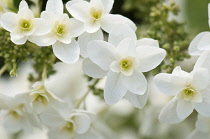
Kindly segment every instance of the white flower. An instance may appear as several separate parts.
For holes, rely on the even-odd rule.
[[[201,55],[203,51],[204,52],[206,50],[210,50],[210,32],[208,31],[204,32],[202,32],[197,35],[192,41],[190,44],[189,49],[189,53],[192,55]],[[209,27],[210,25],[210,4],[208,4],[208,11],[209,23]]]
[[[34,18],[34,14],[32,12],[28,7],[27,2],[26,4],[25,0],[22,0],[19,6],[19,10],[17,14],[10,12],[8,12],[2,15],[1,18],[0,22],[2,27],[8,31],[10,32],[11,39],[13,43],[20,45],[25,43],[31,36],[43,35],[47,33],[51,30],[51,25],[45,20],[41,18]]]
[[[109,13],[111,10],[113,6],[114,0],[90,0],[90,2],[89,2],[82,0],[74,0],[67,2],[66,7],[70,14],[75,18],[82,22],[84,22],[84,27],[85,31],[89,33],[93,33],[100,29],[100,26],[104,31],[109,32],[110,32],[114,24],[127,24],[131,26],[134,30],[136,30],[136,26],[132,21],[127,18],[120,15],[110,14]]]
[[[87,48],[88,56],[92,60],[86,59],[83,64],[83,69],[85,73],[89,76],[96,78],[101,78],[107,75],[106,83],[105,84],[104,95],[106,103],[111,104],[115,103],[125,96],[134,106],[138,106],[140,109],[145,103],[146,94],[147,86],[147,81],[145,77],[142,72],[146,72],[151,70],[158,66],[164,58],[166,54],[165,50],[158,48],[158,42],[152,39],[144,39],[137,41],[136,36],[134,32],[128,25],[123,25],[113,28],[109,36],[109,42],[101,41],[93,41],[88,44],[88,50]]]
[[[46,7],[46,11],[41,12],[41,17],[49,21],[52,25],[52,27],[51,32],[45,35],[31,38],[30,40],[35,43],[39,46],[48,46],[52,45],[53,51],[56,57],[60,59],[62,61],[66,63],[70,63],[71,64],[77,62],[79,58],[80,50],[77,42],[74,38],[78,36],[84,32],[84,30],[82,26],[82,22],[79,21],[73,18],[69,19],[68,15],[63,13],[63,5],[62,0],[48,0]]]
[[[93,114],[86,111],[79,110],[75,110],[71,111],[72,110],[67,107],[63,106],[62,107],[55,109],[49,109],[41,114],[40,117],[42,122],[48,127],[49,127],[49,138],[52,139],[57,139],[57,138],[61,139],[65,139],[74,138],[80,136],[80,135],[85,133],[88,131],[93,120]]]
[[[196,123],[196,127],[194,131],[193,129],[193,132],[189,135],[187,139],[209,139],[210,137],[210,118],[201,116],[202,115],[198,115],[198,117]]]
[[[176,67],[173,71],[172,74],[161,73],[155,76],[154,79],[156,85],[159,90],[160,91],[165,94],[169,96],[175,96],[162,110],[159,116],[160,121],[172,123],[181,122],[179,121],[183,120],[191,114],[194,108],[199,114],[206,116],[210,116],[210,110],[206,109],[210,106],[209,100],[210,96],[209,98],[206,94],[210,91],[208,91],[209,79],[209,73],[207,69],[196,67],[192,72],[188,73],[184,71],[182,71],[180,67]]]
[[[22,95],[22,96],[25,100],[26,103],[30,103],[31,104],[33,109],[36,114],[40,114],[41,113],[49,107],[53,107],[55,105],[60,102],[63,102],[60,98],[56,97],[56,96],[46,89],[45,84],[42,82],[35,82],[32,87],[33,87],[33,91],[32,89],[31,91],[26,93],[20,94],[18,95]]]
[[[38,119],[34,114],[30,107],[24,102],[22,98],[18,97],[20,96],[18,95],[14,97],[9,97],[4,95],[0,95],[0,105],[1,111],[3,115],[3,123],[8,132],[15,133],[21,130],[23,130],[27,132],[31,132],[32,128],[32,126],[39,127]]]

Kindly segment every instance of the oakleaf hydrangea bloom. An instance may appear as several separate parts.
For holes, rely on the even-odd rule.
[[[32,89],[29,93],[24,93],[21,95],[25,96],[25,100],[27,103],[31,103],[33,109],[36,114],[39,114],[45,110],[49,107],[53,107],[52,106],[57,104],[59,102],[63,102],[60,98],[56,97],[56,96],[46,89],[45,84],[42,82],[35,82],[32,87],[33,87],[33,91]]]
[[[206,50],[210,50],[210,39],[209,41],[210,36],[210,32],[208,31],[204,32],[202,32],[197,35],[190,44],[189,49],[189,53],[192,55],[201,55],[203,51],[204,52]],[[209,27],[210,25],[210,3],[208,6],[208,11],[209,23]]]
[[[80,139],[79,136],[87,132],[89,129],[94,117],[94,114],[87,111],[79,110],[73,110],[68,108],[64,106],[61,107],[56,109],[49,109],[41,114],[40,117],[41,121],[50,129],[49,132],[49,138],[52,139],[58,139],[56,138],[63,139],[76,138]]]
[[[109,42],[101,41],[99,40],[88,43],[88,48],[87,50],[90,60],[85,60],[83,65],[83,69],[85,73],[92,77],[102,77],[107,75],[104,92],[104,96],[106,103],[111,104],[115,103],[125,96],[132,104],[136,102],[138,103],[138,107],[143,107],[141,103],[142,96],[144,101],[146,98],[144,95],[147,89],[147,81],[145,77],[142,72],[146,72],[151,70],[158,66],[164,58],[166,54],[165,50],[158,47],[158,45],[153,45],[155,41],[151,39],[144,39],[137,41],[135,33],[129,26],[123,25],[118,27],[112,29],[114,30],[110,33]],[[140,94],[141,98],[138,98]],[[150,45],[152,42],[152,46]],[[150,43],[149,45],[148,40]],[[137,104],[133,105],[136,106]]]
[[[17,14],[10,12],[4,13],[1,17],[0,23],[3,28],[10,32],[11,39],[13,43],[20,45],[25,43],[30,37],[39,35],[43,35],[49,32],[50,32],[51,28],[52,28],[50,24],[47,21],[47,20],[40,18],[34,18],[34,14],[33,13],[29,8],[25,0],[22,0],[19,6],[19,10]]]
[[[81,51],[81,56],[86,57],[88,57],[87,50],[87,46],[88,42],[95,40],[104,40],[103,33],[101,29],[101,28],[105,31],[109,33],[113,27],[114,26],[118,24],[126,24],[130,26],[135,32],[136,28],[136,25],[129,19],[121,15],[115,14],[109,14],[113,6],[114,0],[92,0],[89,2],[82,0],[78,0],[76,1],[69,1],[66,5],[66,7],[70,14],[75,18],[80,21],[84,23],[83,27],[86,32],[85,32],[81,35],[78,37],[78,41]]]
[[[62,61],[66,63],[71,63],[69,64],[75,63],[79,59],[80,51],[77,41],[74,38],[78,36],[84,32],[84,30],[82,26],[82,22],[79,21],[73,18],[69,18],[67,14],[63,13],[63,5],[62,0],[48,0],[46,7],[46,11],[41,12],[41,17],[47,20],[51,23],[52,27],[51,31],[47,34],[42,36],[32,38],[31,41],[35,43],[39,46],[48,46],[52,45],[53,51],[56,57],[60,59]]]
[[[15,133],[21,130],[23,130],[27,132],[31,132],[33,126],[35,127],[39,127],[39,121],[37,117],[34,114],[30,106],[23,101],[23,98],[22,98],[18,95],[14,97],[11,97],[0,94],[0,106],[3,118],[3,123],[8,132]]]
[[[177,67],[173,70],[172,74],[163,73],[157,74],[154,78],[155,83],[160,92],[161,92],[169,96],[173,96],[175,97],[171,100],[169,102],[162,110],[159,116],[159,119],[164,122],[174,123],[179,122],[187,117],[191,114],[194,109],[200,114],[204,116],[210,116],[210,110],[207,109],[210,105],[209,101],[208,102],[205,100],[209,100],[209,96],[205,95],[205,94],[209,93],[208,89],[209,81],[209,73],[207,69],[199,67],[195,68],[192,72],[188,73],[180,69],[182,68],[178,67]],[[173,110],[173,112],[170,111]]]
[[[210,137],[210,125],[209,127],[210,123],[210,119],[209,117],[205,117],[200,115],[199,114],[196,122],[196,127],[194,131],[189,135],[187,139],[209,139]]]

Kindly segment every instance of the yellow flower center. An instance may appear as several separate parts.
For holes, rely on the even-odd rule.
[[[120,67],[120,68],[122,71],[126,71],[130,70],[133,66],[133,61],[131,57],[128,57],[120,59],[119,63]]]
[[[48,103],[47,99],[43,96],[42,95],[38,95],[35,99],[34,101],[37,102],[44,103],[42,104],[47,104]]]
[[[74,133],[74,124],[73,123],[68,121],[63,128],[63,131],[67,131],[69,134],[73,135]]]
[[[193,88],[189,87],[187,88],[185,88],[182,92],[182,97],[187,101],[191,100],[194,96],[196,92]]]
[[[32,25],[30,20],[27,20],[24,19],[20,20],[20,27],[21,27],[23,31],[29,31],[31,29]]]
[[[93,7],[90,9],[90,13],[93,18],[97,20],[100,18],[101,18],[102,14],[103,14],[103,10],[102,9],[98,9],[94,7]]]
[[[59,24],[55,25],[55,30],[56,34],[60,37],[61,36],[65,33],[66,29],[66,25],[62,24]]]

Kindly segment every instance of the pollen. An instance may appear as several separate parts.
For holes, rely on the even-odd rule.
[[[102,9],[98,9],[94,7],[93,6],[90,10],[90,13],[92,17],[96,20],[99,20],[97,19],[101,18],[102,14],[103,14],[103,10]]]
[[[30,20],[27,20],[23,19],[21,20],[20,21],[20,26],[23,31],[29,31],[31,29],[32,25]]]
[[[132,58],[128,57],[120,59],[119,63],[120,67],[121,70],[124,71],[130,70],[133,66],[133,62]]]

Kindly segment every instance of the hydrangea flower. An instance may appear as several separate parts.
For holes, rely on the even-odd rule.
[[[41,36],[31,38],[30,40],[35,43],[39,46],[48,46],[52,45],[53,51],[56,57],[62,61],[66,63],[70,63],[71,64],[77,62],[79,58],[80,52],[80,50],[77,42],[74,38],[78,36],[84,32],[84,30],[82,26],[82,22],[79,21],[73,18],[69,18],[67,14],[63,13],[63,5],[62,0],[48,0],[46,7],[46,11],[41,12],[41,18],[43,18],[49,21],[51,23],[48,25],[52,25],[52,28],[48,34]]]
[[[189,49],[190,56],[191,55],[201,55],[203,51],[204,52],[206,50],[210,50],[210,42],[209,37],[210,39],[210,32],[208,31],[204,31],[206,32],[202,32],[197,35],[192,41],[190,44]],[[208,4],[208,11],[209,25],[210,27],[210,4]]]
[[[25,0],[22,0],[19,6],[19,10],[17,14],[10,12],[4,13],[1,17],[0,23],[3,28],[10,32],[11,40],[14,43],[19,45],[23,44],[29,39],[33,36],[42,35],[46,34],[46,33],[50,32],[51,28],[52,28],[50,24],[45,19],[41,18],[34,18],[34,16],[33,12],[29,9],[28,5]]]
[[[155,83],[160,92],[161,92],[169,96],[174,96],[174,98],[173,99],[169,101],[169,103],[165,105],[161,112],[159,116],[159,119],[164,122],[174,123],[179,122],[187,117],[191,114],[194,109],[199,113],[204,116],[210,116],[210,110],[207,109],[210,105],[209,101],[207,101],[210,97],[206,95],[209,91],[208,92],[209,78],[209,73],[207,69],[199,67],[194,68],[193,72],[188,73],[180,69],[182,68],[178,67],[177,67],[173,70],[172,74],[163,73],[157,74],[154,78]]]
[[[158,66],[164,58],[166,54],[165,50],[159,48],[155,40],[151,39],[144,39],[137,41],[135,33],[130,27],[126,25],[122,25],[114,28],[113,29],[109,36],[109,42],[102,41],[98,41],[100,40],[89,42],[87,51],[90,59],[86,59],[84,62],[83,67],[84,72],[89,76],[93,77],[97,77],[101,78],[107,75],[104,92],[104,97],[107,104],[112,104],[117,102],[125,96],[131,103],[138,107],[143,107],[146,93],[147,87],[147,81],[145,77],[142,72],[146,72],[151,70]]]
[[[84,58],[88,57],[87,52],[87,43],[94,40],[102,40],[104,39],[103,34],[101,29],[109,33],[113,27],[114,26],[118,24],[126,24],[130,26],[135,32],[136,28],[136,25],[129,19],[121,15],[115,14],[109,14],[113,6],[114,0],[92,0],[89,2],[82,0],[73,1],[75,0],[67,2],[66,7],[70,14],[75,18],[80,21],[84,23],[83,27],[86,32],[79,36],[78,41],[81,51],[81,56],[86,57]]]
[[[89,129],[94,117],[94,114],[86,111],[78,110],[73,110],[72,112],[72,109],[64,106],[60,107],[56,108],[58,109],[49,109],[41,114],[40,117],[41,121],[50,129],[49,134],[49,138],[51,139],[55,139],[59,138],[61,139],[78,138],[79,139],[79,136],[87,132]]]
[[[3,117],[3,124],[7,131],[11,133],[15,133],[22,130],[28,132],[32,131],[32,127],[39,127],[39,121],[37,117],[34,114],[30,106],[25,103],[22,98],[18,95],[14,96],[16,97],[11,97],[0,94],[0,107]]]

